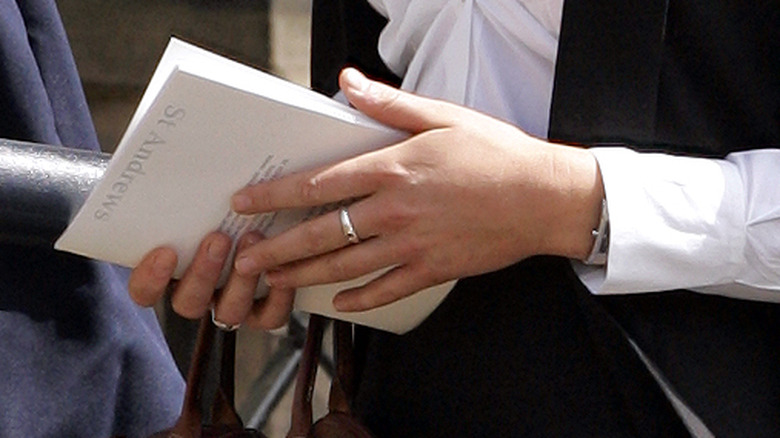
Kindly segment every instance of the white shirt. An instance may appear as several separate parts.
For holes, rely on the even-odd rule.
[[[683,288],[741,298],[780,301],[780,190],[777,183],[780,173],[780,149],[770,149],[731,154],[724,160],[679,157],[634,152],[625,148],[593,148],[603,176],[609,211],[611,234],[607,268],[586,267],[575,262],[575,267],[585,285],[595,294],[635,293]],[[392,71],[403,78],[402,88],[468,106],[507,121],[538,137],[545,137],[547,132],[563,0],[367,0],[390,21],[379,38],[379,54]]]
[[[592,267],[573,262],[579,277],[594,294],[624,294],[686,288],[740,298],[780,301],[780,191],[777,183],[780,172],[780,150],[763,150],[731,154],[724,160],[677,157],[660,154],[641,154],[625,148],[593,148],[601,171],[609,210],[611,234],[607,267]],[[390,69],[403,79],[403,89],[469,106],[509,122],[538,137],[546,137],[563,5],[563,0],[367,0],[389,20],[379,39],[379,54]],[[632,343],[694,436],[712,438],[712,433],[678,396],[652,362]]]

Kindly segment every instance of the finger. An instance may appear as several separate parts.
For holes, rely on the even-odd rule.
[[[252,214],[275,211],[283,209],[320,206],[349,199],[365,197],[376,191],[382,182],[381,176],[387,174],[389,166],[370,153],[335,164],[304,172],[292,174],[276,179],[245,187],[236,192],[231,199],[231,208],[238,214]]]
[[[215,305],[215,319],[228,325],[235,325],[240,324],[251,310],[260,274],[256,275],[244,276],[232,271],[227,283],[220,293]],[[240,239],[238,246],[238,252],[261,241],[262,237],[256,233],[248,233]]]
[[[460,117],[461,111],[457,106],[438,100],[426,98],[405,92],[377,81],[370,80],[357,70],[353,68],[346,68],[341,73],[339,79],[340,88],[353,106],[370,117],[395,128],[415,134],[428,130],[450,126]]]
[[[174,250],[166,247],[155,249],[148,253],[131,273],[128,283],[128,288],[131,298],[138,304],[142,306],[151,306],[161,299],[177,265],[177,256]]]
[[[239,214],[253,214],[291,208],[317,206],[352,198],[364,197],[376,191],[388,175],[394,177],[398,169],[396,162],[385,155],[387,148],[350,159],[337,164],[246,187],[235,193],[231,200],[231,208]],[[370,81],[355,69],[345,69],[340,79],[345,93],[357,108],[379,121],[415,134],[426,130],[450,126],[469,115],[472,119],[475,115],[458,106],[446,102],[425,98],[401,91],[375,81]]]
[[[427,288],[444,282],[447,279],[436,279],[432,277],[429,271],[408,265],[404,265],[391,270],[361,287],[340,292],[334,297],[333,304],[337,311],[348,312],[365,311],[391,303]]]
[[[231,242],[229,236],[219,232],[214,232],[204,238],[193,260],[179,282],[172,295],[172,308],[180,315],[186,318],[198,318],[204,315],[208,310],[224,264],[230,250]]]
[[[303,260],[266,273],[265,279],[266,283],[273,287],[296,288],[307,286],[332,283],[351,280],[390,266],[398,264],[400,257],[393,252],[393,246],[387,243],[387,239],[377,238],[311,259]]]
[[[286,324],[289,318],[293,308],[295,293],[295,289],[283,288],[270,288],[269,295],[256,302],[246,320],[249,326],[257,329],[270,330],[278,328]]]
[[[275,237],[262,241],[237,253],[234,269],[241,275],[246,276],[257,275],[285,264],[331,252],[350,244],[342,229],[339,210],[335,210],[299,224]],[[349,217],[360,239],[365,239],[374,235],[371,224],[373,220],[370,208],[366,207],[367,201],[360,201],[348,208]]]

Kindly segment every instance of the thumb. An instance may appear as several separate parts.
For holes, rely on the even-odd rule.
[[[415,134],[425,131],[452,125],[458,113],[458,107],[448,103],[415,95],[370,79],[354,68],[346,68],[340,73],[339,84],[344,94],[353,106],[370,117],[380,122],[395,128]]]

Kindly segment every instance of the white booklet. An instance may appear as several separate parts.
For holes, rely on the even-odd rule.
[[[172,246],[180,257],[175,276],[180,276],[193,258],[201,239],[209,232],[219,229],[236,238],[249,230],[258,230],[271,237],[313,215],[321,213],[322,209],[288,210],[253,216],[241,216],[231,212],[229,202],[231,195],[245,185],[338,161],[395,143],[407,135],[383,125],[347,106],[307,89],[172,38],[103,177],[56,244],[54,248],[130,267],[135,266],[149,250],[162,245]],[[332,299],[336,293],[366,280],[360,279],[349,283],[325,285],[300,289],[296,297],[296,308],[398,333],[413,329],[434,310],[452,288],[454,282],[434,287],[392,304],[366,312],[340,313],[333,308]]]

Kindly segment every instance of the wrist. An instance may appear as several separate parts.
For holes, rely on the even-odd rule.
[[[554,182],[556,186],[555,199],[549,203],[553,207],[552,216],[548,222],[551,229],[547,233],[544,254],[557,255],[580,260],[587,260],[591,254],[597,237],[604,237],[604,231],[601,222],[605,197],[603,183],[597,161],[588,150],[569,146],[555,146],[554,156],[555,164]],[[594,230],[601,232],[600,236],[594,235]]]

